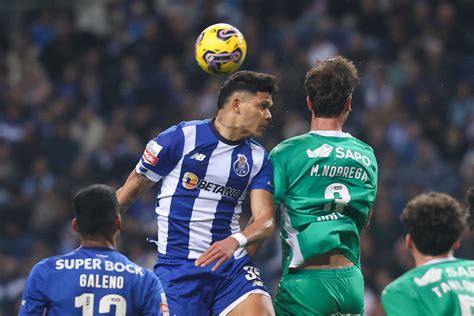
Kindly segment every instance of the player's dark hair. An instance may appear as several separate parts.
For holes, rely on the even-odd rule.
[[[401,220],[407,231],[411,236],[417,248],[422,254],[435,256],[447,253],[452,247],[455,241],[459,239],[467,226],[466,217],[466,212],[456,200],[447,194],[434,192],[422,194],[409,201],[401,215]]]
[[[467,220],[469,228],[472,230],[474,229],[474,187],[472,187],[468,190],[467,197],[468,206],[467,215]]]
[[[314,66],[307,72],[305,79],[305,87],[307,95],[310,99],[313,105],[313,112],[316,117],[329,118],[334,118],[340,116],[343,112],[346,100],[352,93],[358,84],[359,80],[357,69],[353,63],[342,56],[338,56],[333,58],[324,60],[318,60]]]
[[[275,94],[278,92],[278,88],[275,77],[268,74],[250,71],[238,71],[230,76],[222,85],[218,94],[218,98],[217,103],[218,109],[222,109],[228,98],[232,94],[237,91],[243,91],[255,93],[260,92],[267,92],[271,94]]]
[[[73,211],[78,224],[79,232],[82,235],[94,236],[110,234],[114,232],[113,227],[114,220],[119,214],[118,202],[113,188],[109,186],[100,184],[95,184],[80,190],[75,196],[73,202]]]

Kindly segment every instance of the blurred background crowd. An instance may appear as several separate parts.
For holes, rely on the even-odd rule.
[[[379,192],[372,222],[362,235],[362,261],[366,284],[366,309],[369,316],[382,315],[378,296],[386,284],[414,265],[404,246],[403,231],[398,219],[406,201],[420,192],[434,190],[450,193],[464,203],[465,190],[474,184],[474,48],[473,1],[399,0],[199,0],[87,0],[75,1],[47,0],[41,1],[24,0],[20,1],[0,1],[0,315],[15,315],[25,279],[33,264],[44,257],[73,250],[79,243],[70,226],[72,196],[82,186],[99,182],[119,187],[139,159],[148,140],[164,129],[181,121],[213,117],[216,112],[216,95],[223,78],[209,76],[199,69],[194,60],[194,42],[202,29],[219,21],[236,25],[247,39],[248,54],[242,68],[270,73],[278,77],[281,92],[275,99],[272,125],[261,141],[269,151],[281,140],[308,131],[310,115],[305,106],[304,74],[316,60],[341,54],[352,59],[360,70],[361,84],[353,96],[353,110],[346,127],[348,132],[373,146],[379,163]],[[156,236],[154,206],[155,188],[133,205],[125,215],[120,250],[144,267],[152,268],[157,250],[145,238]],[[265,245],[257,261],[269,289],[274,293],[280,270],[279,239],[276,233]],[[474,236],[466,233],[463,245],[456,256],[474,259]],[[244,223],[250,213],[246,208],[243,218]]]

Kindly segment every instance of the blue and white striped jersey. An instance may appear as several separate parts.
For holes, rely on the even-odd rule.
[[[168,129],[149,142],[135,170],[155,182],[162,181],[160,190],[157,197],[156,212],[158,216],[158,249],[160,253],[182,258],[196,259],[213,243],[240,231],[238,220],[241,213],[241,205],[247,190],[264,189],[273,193],[273,173],[271,163],[268,159],[268,154],[262,146],[252,139],[247,139],[237,142],[232,142],[223,138],[214,127],[213,120],[183,122]],[[245,254],[245,250],[241,249],[234,256],[239,257]]]
[[[34,266],[25,285],[19,316],[33,315],[37,316],[52,315],[84,316],[101,315],[121,315],[125,316],[142,315],[152,316],[169,315],[166,298],[159,280],[152,272],[140,267],[118,252],[112,249],[95,247],[81,247],[67,254],[48,258],[41,261]]]

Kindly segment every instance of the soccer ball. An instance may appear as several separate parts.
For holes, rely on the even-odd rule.
[[[203,30],[197,39],[195,45],[195,55],[198,65],[206,72],[213,75],[220,75],[229,74],[237,70],[243,62],[245,58],[247,50],[247,46],[244,38],[241,32],[236,28],[231,25],[223,23],[219,23],[210,26]]]

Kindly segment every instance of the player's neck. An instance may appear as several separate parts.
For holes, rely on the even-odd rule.
[[[342,131],[342,129],[344,122],[339,118],[318,118],[314,116],[314,113],[312,118],[311,125],[311,130],[320,131]]]
[[[92,238],[87,238],[81,237],[81,247],[90,247],[107,248],[115,250],[116,249],[116,245],[115,238],[96,237]]]
[[[246,137],[247,136],[243,135],[241,129],[233,122],[225,118],[225,115],[219,114],[221,115],[218,114],[213,123],[215,128],[220,135],[224,138],[230,141],[239,141]]]

